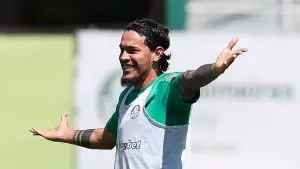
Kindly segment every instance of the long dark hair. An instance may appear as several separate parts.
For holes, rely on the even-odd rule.
[[[152,52],[153,51],[159,46],[161,46],[164,50],[168,49],[170,45],[169,30],[168,28],[150,19],[141,19],[139,20],[135,20],[131,22],[125,27],[124,31],[132,30],[138,33],[142,36],[146,37],[145,43],[149,48]],[[163,72],[167,70],[169,66],[168,60],[171,58],[171,54],[169,54],[163,53],[159,61],[159,66],[161,71]]]

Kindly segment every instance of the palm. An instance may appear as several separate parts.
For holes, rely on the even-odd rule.
[[[215,61],[214,67],[215,71],[220,72],[218,73],[223,73],[234,61],[237,57],[243,53],[248,51],[248,49],[246,48],[242,48],[234,50],[233,49],[233,48],[236,44],[238,41],[238,37],[237,39],[236,37],[232,39],[228,45],[219,55],[216,62]]]
[[[29,130],[33,135],[34,136],[39,136],[43,137],[48,140],[55,141],[61,141],[63,139],[64,133],[68,131],[69,129],[67,118],[68,114],[66,112],[61,118],[61,120],[59,124],[55,127],[51,129],[45,130],[41,130],[36,128],[32,128]]]

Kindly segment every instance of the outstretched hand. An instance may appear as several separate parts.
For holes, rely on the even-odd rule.
[[[216,61],[213,66],[214,71],[215,71],[220,74],[224,73],[224,72],[234,61],[237,57],[245,52],[249,51],[248,50],[247,48],[241,48],[234,50],[233,51],[233,47],[237,44],[238,40],[237,36],[236,38],[235,36],[230,42],[226,48],[220,53]]]
[[[41,130],[37,128],[32,128],[28,130],[34,135],[32,136],[40,136],[48,140],[54,141],[56,142],[63,141],[68,134],[69,133],[73,130],[69,128],[69,127],[67,119],[68,114],[67,113],[63,113],[65,114],[61,117],[61,120],[59,124],[55,127],[51,129],[45,130]]]

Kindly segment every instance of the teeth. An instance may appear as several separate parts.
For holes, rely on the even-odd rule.
[[[129,65],[124,65],[123,67],[124,69],[128,69],[132,67],[134,67]]]

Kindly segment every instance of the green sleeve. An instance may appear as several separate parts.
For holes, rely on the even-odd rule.
[[[197,92],[197,93],[194,98],[193,98],[190,100],[183,100],[181,93],[182,89],[179,84],[180,78],[181,77],[183,73],[176,73],[176,75],[170,82],[170,87],[169,94],[173,95],[172,96],[168,98],[170,99],[174,98],[175,99],[170,101],[171,103],[177,100],[179,101],[179,104],[183,104],[181,103],[188,104],[192,104],[196,102],[198,101],[196,100],[198,100],[200,96],[200,92]]]
[[[117,111],[115,111],[106,124],[105,128],[114,136],[116,137],[117,135],[117,131],[118,119],[118,115]]]
[[[152,119],[161,124],[169,126],[184,125],[189,124],[190,113],[192,104],[190,103],[184,102],[180,95],[179,90],[178,84],[179,78],[182,73],[178,72],[172,73],[165,73],[159,77],[159,78],[151,92],[148,98],[148,103],[146,108],[147,112]]]
[[[123,91],[120,95],[118,103],[116,107],[116,110],[115,111],[110,118],[106,124],[105,128],[114,136],[117,137],[118,120],[119,114],[119,110],[120,104],[128,90],[131,88],[129,87],[128,87],[123,90]]]
[[[169,90],[170,91],[166,92],[166,124],[175,125],[184,125],[189,123],[190,115],[191,108],[192,104],[184,101],[181,96],[179,90],[179,84],[178,86],[179,79],[182,74],[183,73],[174,73],[173,78],[170,79],[169,86]]]

